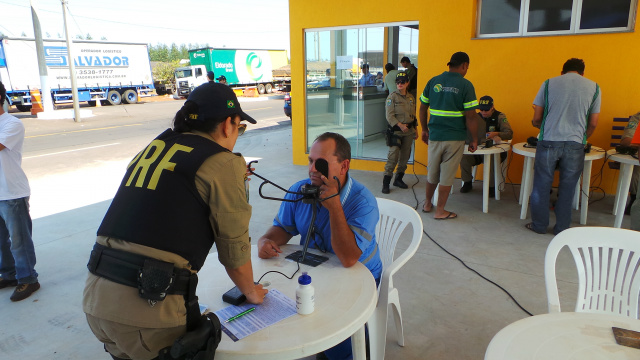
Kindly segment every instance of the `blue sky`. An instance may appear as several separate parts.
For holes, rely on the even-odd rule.
[[[196,43],[203,45],[207,43],[214,47],[274,49],[289,49],[289,27],[288,0],[101,0],[68,0],[68,7],[70,15],[68,19],[70,32],[74,36],[80,34],[84,36],[89,32],[95,41],[104,36],[108,41],[127,42],[178,44]],[[23,32],[29,37],[34,37],[30,4],[30,0],[0,0],[0,32],[12,37],[19,37]],[[58,34],[64,38],[64,32],[61,0],[32,0],[41,9],[39,14],[43,37],[58,38]]]

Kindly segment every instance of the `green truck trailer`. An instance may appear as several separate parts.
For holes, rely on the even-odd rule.
[[[243,49],[213,48],[204,48],[189,50],[190,65],[176,69],[175,76],[178,96],[187,97],[194,88],[208,81],[206,73],[213,70],[216,79],[223,75],[226,79],[227,83],[230,87],[248,87],[255,88],[261,94],[270,93],[274,90],[290,87],[290,76],[284,76],[278,72],[274,75],[274,70],[279,69],[288,64],[288,60],[286,50],[265,50]]]

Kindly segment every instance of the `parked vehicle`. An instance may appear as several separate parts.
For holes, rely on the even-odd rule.
[[[104,42],[106,41],[74,41],[73,50],[73,59],[75,67],[79,101],[86,101],[91,106],[95,106],[97,101],[104,101],[117,106],[123,101],[127,103],[136,103],[140,97],[151,96],[154,87],[147,48],[147,44]],[[10,104],[15,105],[21,111],[28,111],[31,107],[31,89],[41,87],[35,44],[33,39],[2,37],[0,41],[0,79],[7,90],[7,97]],[[45,39],[44,44],[45,57],[53,104],[69,103],[73,101],[66,43],[62,40]]]
[[[292,118],[291,109],[291,97],[290,93],[286,93],[284,97],[284,114],[291,119]]]
[[[290,74],[287,78],[273,75],[273,70],[288,64],[286,50],[262,50],[215,48],[203,48],[201,49],[189,50],[190,62],[189,66],[177,68],[175,72],[175,79],[177,87],[177,96],[187,97],[194,88],[208,81],[206,75],[208,71],[213,71],[216,78],[222,75],[226,77],[228,87],[251,87],[256,89],[259,94],[271,93],[275,89],[280,89],[290,85]]]

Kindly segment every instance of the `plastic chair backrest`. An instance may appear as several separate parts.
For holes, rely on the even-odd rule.
[[[601,227],[579,227],[568,229],[555,236],[547,249],[545,257],[545,280],[550,313],[561,311],[556,278],[556,263],[559,252],[565,245],[569,248],[576,264],[578,275],[579,288],[575,311],[581,312],[616,314],[638,319],[638,305],[640,290],[640,232],[624,229]]]
[[[383,266],[383,277],[392,275],[415,254],[422,238],[423,226],[422,221],[418,213],[412,208],[404,204],[391,200],[376,197],[380,215],[378,223],[376,227],[376,237]],[[396,246],[399,238],[409,223],[413,228],[413,234],[411,243],[407,249],[394,261],[394,255]]]

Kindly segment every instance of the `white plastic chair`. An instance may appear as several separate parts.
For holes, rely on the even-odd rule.
[[[575,261],[578,273],[579,283],[578,296],[575,312],[603,313],[620,315],[637,319],[640,286],[640,233],[632,230],[603,227],[579,227],[568,229],[555,236],[547,249],[545,257],[545,279],[548,301],[549,313],[560,312],[560,304],[557,287],[555,266],[558,254],[565,245],[569,248]]]
[[[423,227],[422,221],[418,213],[412,208],[404,204],[387,199],[377,198],[380,215],[379,221],[376,227],[376,237],[383,266],[383,272],[379,288],[379,297],[376,309],[368,321],[370,352],[370,360],[380,360],[384,359],[387,329],[388,311],[390,305],[394,311],[393,313],[397,334],[398,344],[404,347],[404,341],[398,289],[394,288],[392,276],[416,253],[422,239]],[[399,238],[409,223],[411,224],[413,233],[410,245],[398,258],[394,260],[394,253]]]

